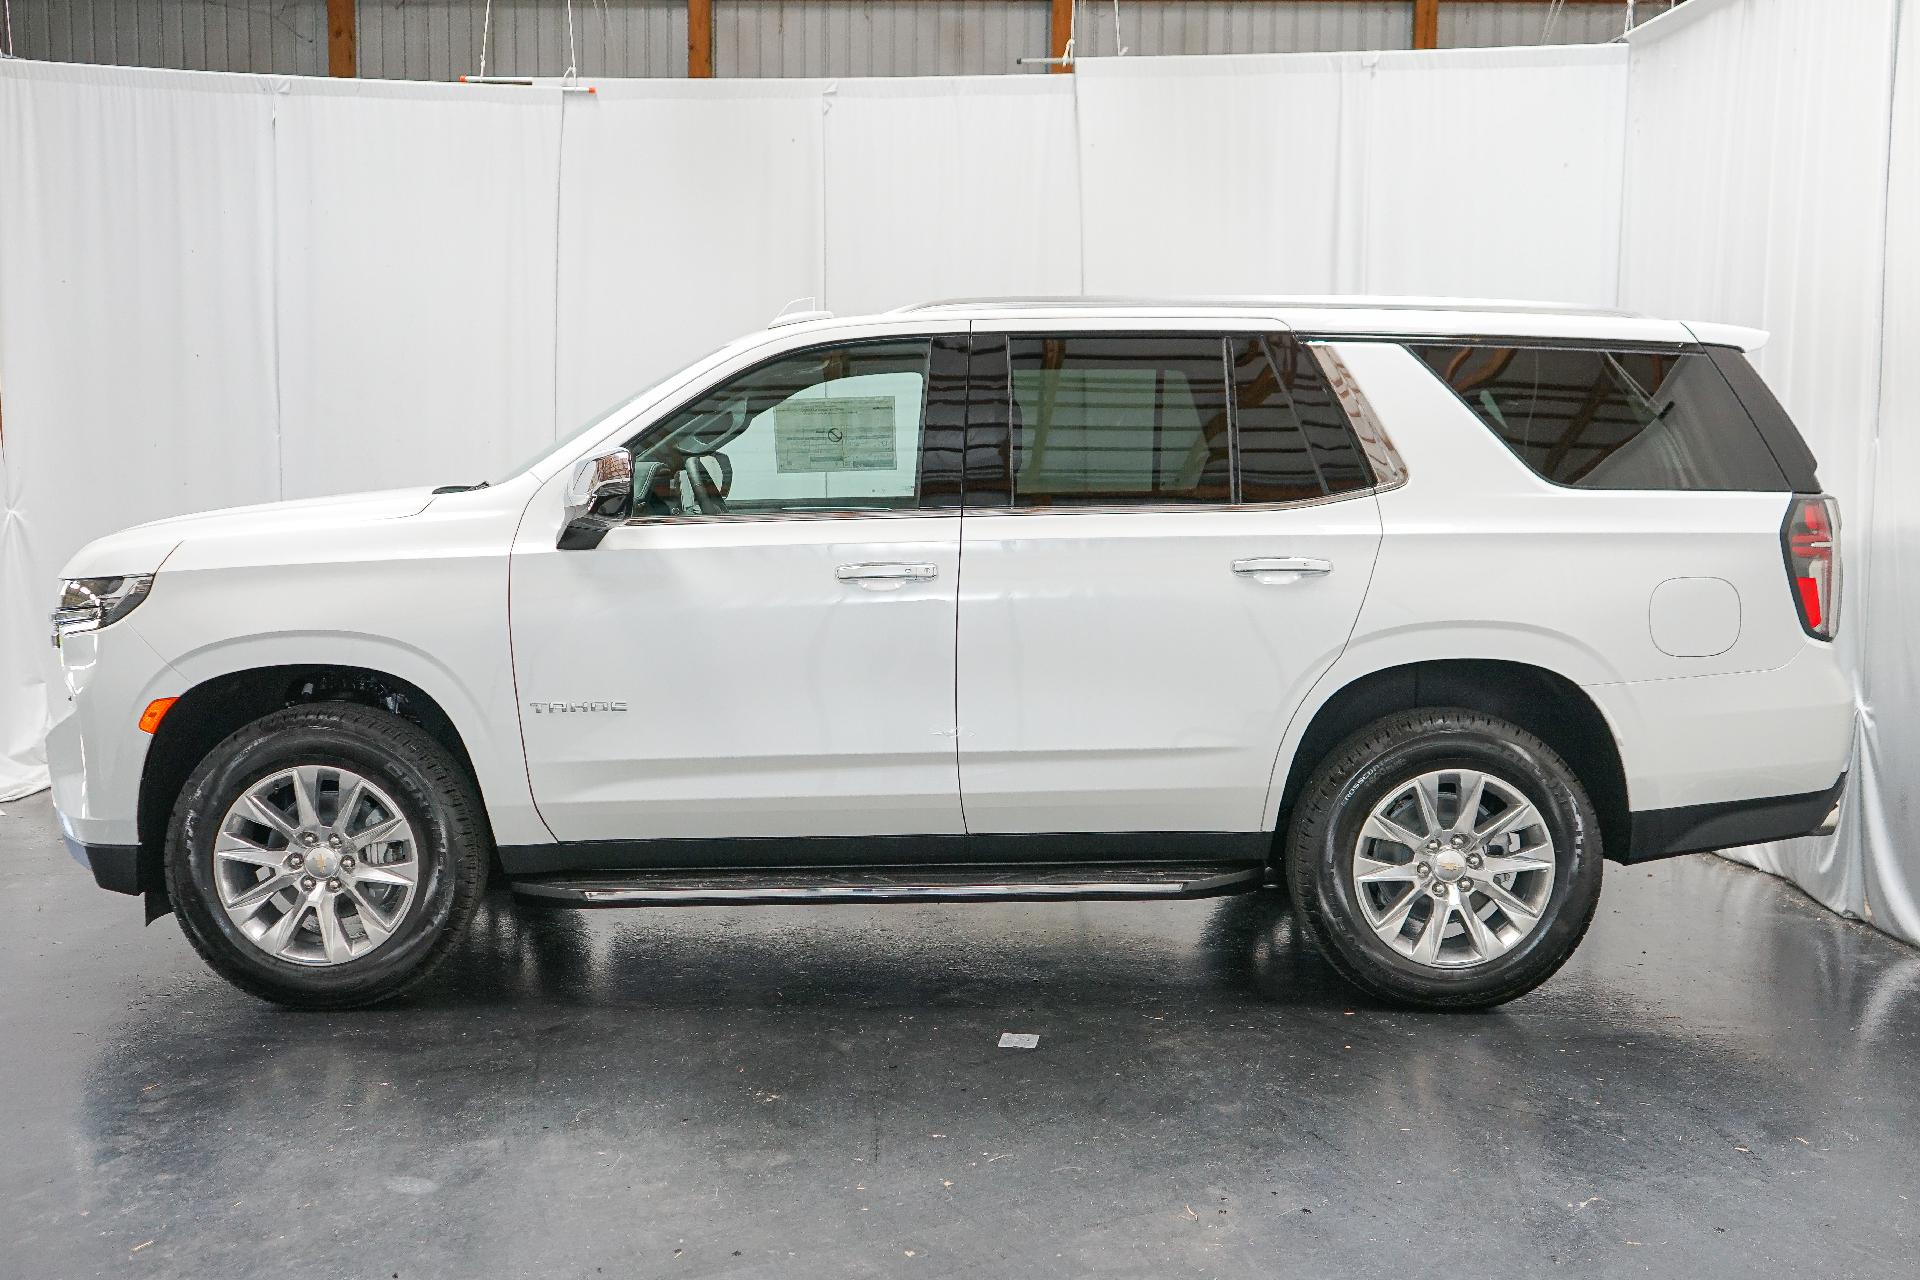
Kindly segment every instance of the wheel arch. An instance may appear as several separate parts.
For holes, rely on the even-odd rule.
[[[246,724],[285,707],[328,701],[347,702],[380,709],[417,726],[443,746],[484,796],[473,760],[463,736],[440,702],[413,682],[379,669],[339,664],[301,663],[243,668],[207,678],[179,695],[152,736],[140,778],[136,815],[142,885],[149,887],[148,920],[172,909],[165,897],[162,863],[167,831],[176,803],[190,774],[216,745]]]
[[[1283,845],[1295,801],[1317,765],[1348,735],[1386,714],[1425,707],[1460,707],[1505,719],[1547,742],[1566,762],[1588,792],[1600,820],[1603,852],[1618,861],[1628,849],[1630,814],[1624,767],[1615,734],[1599,707],[1579,685],[1558,672],[1529,663],[1500,659],[1453,658],[1413,662],[1371,671],[1353,678],[1321,702],[1298,739],[1281,792],[1274,831],[1276,854]]]

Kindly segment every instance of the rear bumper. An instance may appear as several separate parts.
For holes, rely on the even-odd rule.
[[[1810,793],[1632,812],[1629,845],[1617,862],[1635,864],[1683,854],[1734,847],[1820,833],[1845,790],[1847,775],[1843,773],[1829,789]]]
[[[1854,735],[1854,703],[1851,685],[1829,644],[1809,640],[1792,661],[1772,670],[1582,686],[1614,730],[1632,811],[1680,814],[1759,806],[1763,808],[1828,790],[1847,766]],[[1686,816],[1664,821],[1675,828],[1697,825],[1701,819]],[[1726,840],[1720,846],[1751,841]]]

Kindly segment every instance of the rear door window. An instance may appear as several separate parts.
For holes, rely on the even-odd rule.
[[[1221,337],[1217,335],[1140,335],[1118,336],[1014,336],[1008,342],[1013,415],[1011,464],[1014,505],[1024,507],[1149,503],[1224,503],[1230,500],[1231,480],[1226,381]]]
[[[1308,501],[1369,488],[1375,481],[1343,408],[1313,352],[1287,334],[1143,333],[977,334],[973,348],[967,454],[967,504],[974,507],[1002,505],[1034,509],[1133,506],[1267,504]]]
[[[1408,344],[1411,348],[1532,471],[1557,485],[1612,490],[1789,491],[1792,487],[1759,429],[1710,355],[1698,350],[1593,349],[1525,346]]]

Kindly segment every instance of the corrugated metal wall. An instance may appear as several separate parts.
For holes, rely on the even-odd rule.
[[[1313,3],[1263,4],[1234,0],[1122,0],[1118,12],[1119,45],[1133,55],[1295,52],[1408,48],[1412,41],[1412,6],[1402,0],[1319,0]],[[1080,0],[1076,8],[1074,46],[1084,56],[1115,55],[1115,8],[1110,0]]]
[[[559,76],[572,64],[582,76],[633,77],[685,76],[687,61],[687,26],[684,0],[575,0],[572,9],[572,38],[569,44],[567,4],[554,0],[493,0],[486,67],[488,74]],[[485,0],[359,0],[358,74],[365,77],[444,80],[479,72],[482,33],[487,27]]]
[[[1475,47],[1606,42],[1624,34],[1626,5],[1576,5],[1556,7],[1549,3],[1521,4],[1441,4],[1438,36],[1440,47]],[[1638,0],[1635,19],[1642,22],[1667,8],[1667,0]]]
[[[208,70],[326,75],[325,0],[5,0],[17,55],[43,60]]]
[[[715,0],[714,71],[722,77],[999,74],[1024,70],[1015,63],[1019,56],[1047,56],[1049,6],[1042,0]]]
[[[1016,59],[1048,53],[1048,0],[714,0],[714,70],[725,77],[1000,74],[1021,71]],[[325,0],[7,0],[18,54],[48,60],[321,75],[327,70]],[[1118,44],[1134,55],[1408,48],[1412,40],[1412,0],[1120,0]],[[558,76],[572,63],[583,76],[666,77],[686,75],[687,35],[685,0],[573,0],[570,46],[566,0],[493,0],[486,70],[495,74]],[[359,0],[358,74],[369,77],[443,80],[478,71],[487,0]],[[1605,41],[1620,34],[1626,5],[1564,5],[1548,30],[1549,2],[1535,3],[1441,3],[1438,42],[1447,47]],[[1116,53],[1112,0],[1079,0],[1076,50],[1089,57]],[[1664,10],[1670,0],[1639,0],[1642,20]]]

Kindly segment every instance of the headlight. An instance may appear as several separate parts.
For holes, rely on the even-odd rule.
[[[154,576],[142,575],[65,580],[59,605],[51,616],[53,628],[53,644],[57,648],[65,635],[97,630],[130,613],[148,595]]]

